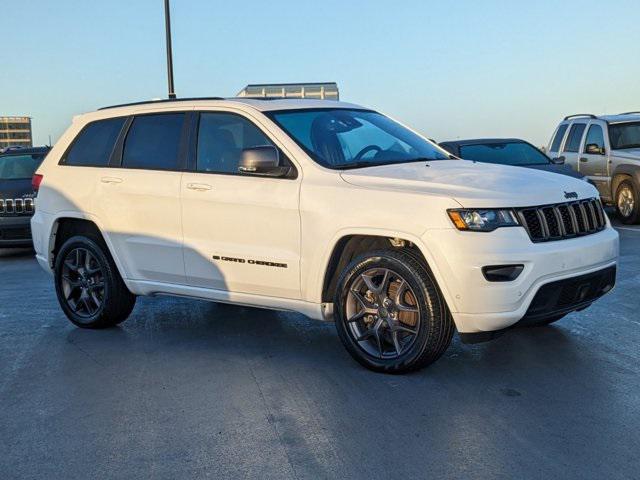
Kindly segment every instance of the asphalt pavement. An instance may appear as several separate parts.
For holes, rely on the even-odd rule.
[[[622,227],[618,282],[614,291],[587,310],[570,315],[553,326],[514,330],[490,343],[468,346],[456,339],[443,358],[425,370],[400,377],[369,372],[353,361],[342,347],[332,324],[309,320],[301,315],[171,298],[140,298],[130,319],[117,328],[99,331],[77,329],[65,319],[56,301],[51,278],[38,267],[30,250],[0,250],[0,478],[85,479],[174,479],[195,478],[318,479],[322,478],[387,479],[414,478],[451,479],[639,479],[640,474],[640,227]]]

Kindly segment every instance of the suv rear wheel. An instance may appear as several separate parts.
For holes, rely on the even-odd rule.
[[[640,196],[638,190],[633,181],[628,179],[621,182],[618,187],[616,193],[616,210],[622,222],[626,224],[636,224],[640,218]]]
[[[54,272],[57,297],[64,312],[71,322],[82,328],[104,328],[116,325],[126,319],[134,307],[136,298],[126,287],[102,239],[85,236],[73,236],[64,242],[56,256]]]
[[[392,373],[400,373],[421,368],[437,360],[449,346],[454,330],[453,322],[438,288],[423,264],[412,255],[403,252],[383,250],[362,255],[349,264],[341,274],[334,299],[337,331],[342,342],[354,359],[371,370]]]

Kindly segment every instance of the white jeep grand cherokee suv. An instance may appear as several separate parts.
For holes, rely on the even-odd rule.
[[[173,295],[300,312],[315,319],[334,318],[341,341],[358,362],[377,371],[399,372],[422,367],[436,360],[448,348],[455,326],[465,341],[483,341],[516,324],[549,323],[572,311],[584,309],[614,286],[619,237],[606,218],[594,187],[588,183],[547,172],[459,160],[406,127],[375,111],[336,101],[233,99],[160,101],[112,107],[77,117],[33,177],[38,189],[38,208],[31,224],[38,262],[53,274],[59,303],[70,320],[79,327],[98,328],[118,324],[130,315],[137,295]]]

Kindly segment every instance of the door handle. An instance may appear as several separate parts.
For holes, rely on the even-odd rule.
[[[210,190],[212,189],[211,185],[207,184],[197,183],[188,183],[187,186],[188,189],[198,191],[205,191]]]
[[[589,161],[588,160],[588,159],[584,157],[580,157],[579,161],[584,163]]]
[[[111,184],[115,184],[122,183],[123,180],[121,178],[115,177],[102,177],[101,180],[102,183]]]

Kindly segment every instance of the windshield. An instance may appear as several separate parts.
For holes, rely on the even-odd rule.
[[[640,148],[640,122],[629,122],[627,123],[610,124],[609,129],[609,133],[611,148],[615,150],[621,149]]]
[[[497,143],[492,143],[468,145],[464,145],[460,146],[460,154],[461,158],[480,162],[493,163],[508,165],[532,165],[547,164],[551,163],[547,156],[533,146],[525,142],[501,142]]]
[[[318,109],[316,110],[293,110],[272,112],[268,115],[277,123],[316,161],[326,167],[334,169],[345,169],[417,161],[449,159],[448,153],[385,116],[372,111],[341,109]]]
[[[41,153],[36,154],[32,154],[12,155],[0,156],[0,180],[31,179],[35,171],[42,161],[45,155]]]

